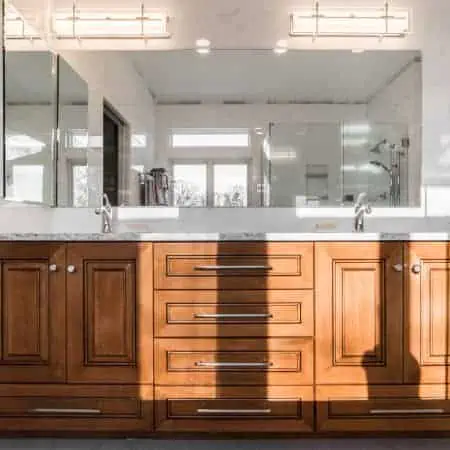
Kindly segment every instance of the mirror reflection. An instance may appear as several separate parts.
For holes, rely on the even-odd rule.
[[[88,207],[88,85],[68,63],[65,59],[60,56],[58,67],[58,87],[59,119],[58,123],[60,136],[59,143],[57,180],[58,192],[58,206],[83,207]]]
[[[5,159],[5,197],[9,200],[53,204],[54,187],[53,144],[53,137],[56,126],[56,112],[55,99],[56,75],[54,69],[54,56],[48,51],[12,51],[8,50],[5,54]]]
[[[420,206],[421,118],[421,53],[412,51],[293,51],[280,55],[265,50],[215,50],[208,54],[200,55],[193,51],[130,52],[126,54],[143,78],[156,101],[156,160],[138,178],[141,188],[140,203],[144,205],[170,205],[186,207],[322,207],[351,206],[361,192],[366,192],[371,203],[377,206],[395,207]]]

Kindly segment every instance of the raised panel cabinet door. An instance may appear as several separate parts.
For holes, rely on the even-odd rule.
[[[408,265],[407,290],[407,298],[405,315],[406,319],[405,356],[405,382],[415,384],[426,383],[450,384],[450,244],[445,242],[427,243],[405,243],[405,252]]]
[[[115,243],[69,244],[67,257],[68,265],[67,285],[68,295],[68,376],[70,382],[101,383],[148,383],[152,381],[152,246],[131,243]]]
[[[316,365],[317,383],[322,384],[361,384],[398,383],[402,382],[402,317],[403,295],[403,257],[401,244],[380,242],[354,243],[322,243],[316,245]]]
[[[0,307],[1,311],[0,332],[0,383],[24,382],[45,383],[63,382],[65,378],[65,250],[64,245],[27,243],[0,243]]]

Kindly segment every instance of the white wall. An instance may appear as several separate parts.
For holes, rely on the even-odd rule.
[[[134,203],[137,198],[138,187],[131,170],[131,166],[136,165],[152,166],[154,155],[154,101],[146,85],[129,60],[122,55],[105,52],[63,51],[62,55],[88,84],[89,90],[89,143],[90,149],[88,156],[90,190],[89,195],[89,204],[95,206],[98,202],[98,196],[103,191],[102,164],[103,100],[107,100],[129,126],[129,132],[126,140],[125,159],[121,161],[123,169],[121,183],[122,191],[119,196],[123,201]],[[142,148],[136,148],[131,146],[131,137],[134,134],[146,136],[146,146]]]

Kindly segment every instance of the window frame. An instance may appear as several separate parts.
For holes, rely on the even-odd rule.
[[[214,201],[215,194],[214,189],[214,165],[245,165],[247,168],[247,205],[241,208],[251,207],[252,203],[252,193],[251,189],[252,171],[252,162],[251,158],[224,159],[184,158],[173,158],[169,160],[169,171],[170,177],[173,181],[174,173],[174,165],[206,165],[206,207],[224,209],[229,208],[238,209],[238,207],[227,207],[215,206]],[[171,186],[170,191],[170,198],[171,204],[174,204],[173,188]],[[202,208],[200,207],[177,206],[181,208]]]

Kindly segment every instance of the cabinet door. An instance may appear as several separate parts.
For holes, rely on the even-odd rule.
[[[152,245],[139,245],[131,243],[92,243],[90,244],[69,244],[68,249],[67,302],[68,322],[68,376],[70,382],[83,383],[149,383],[152,379]]]
[[[322,384],[359,384],[394,383],[402,381],[402,341],[403,257],[401,244],[379,242],[375,243],[325,243],[316,245],[316,289],[317,383]]]
[[[450,256],[450,243],[413,243],[405,244],[405,252],[407,256],[409,276],[407,281],[406,326],[405,353],[405,381],[410,384],[431,383],[448,384],[450,380]]]
[[[63,245],[24,243],[1,243],[0,248],[0,307],[1,311],[0,330],[0,383],[17,382],[51,383],[64,381],[65,372],[65,249]]]

